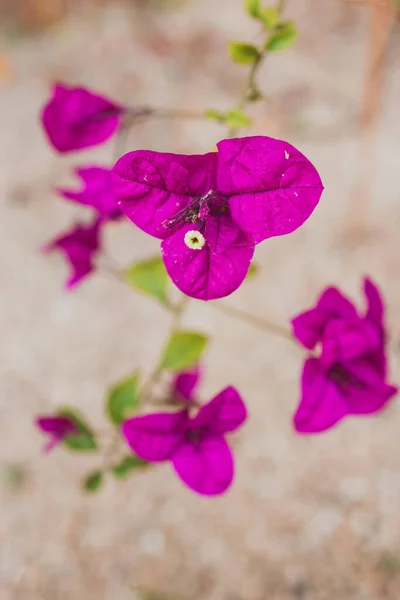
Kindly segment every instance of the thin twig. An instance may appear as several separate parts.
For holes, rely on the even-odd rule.
[[[210,304],[212,308],[213,308],[224,314],[245,322],[259,329],[262,329],[287,340],[295,342],[295,341],[289,330],[282,326],[274,323],[264,318],[233,307],[222,302],[215,302]]]
[[[159,381],[164,369],[162,362],[162,353],[160,358],[144,385],[140,394],[140,398],[141,402],[148,402],[151,398],[152,390],[155,384]],[[182,296],[181,301],[175,305],[171,305],[170,309],[172,313],[172,319],[168,337],[179,327],[182,316],[189,300],[188,296]],[[164,349],[163,347],[162,352],[163,354]]]
[[[253,90],[257,90],[256,78],[260,67],[265,60],[269,52],[265,47],[266,40],[265,39],[261,50],[252,65],[246,80],[237,108],[240,110],[244,110],[249,102],[249,96]],[[276,31],[279,26],[280,20],[284,10],[286,0],[279,0],[277,7],[279,13],[278,24],[272,31],[268,33],[268,37]],[[231,127],[228,131],[228,137],[232,138],[236,136],[239,130],[239,127]]]

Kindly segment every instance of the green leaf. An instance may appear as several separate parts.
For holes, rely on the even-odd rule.
[[[97,449],[97,443],[94,435],[85,421],[83,416],[79,414],[77,410],[66,407],[58,411],[59,415],[69,418],[75,425],[77,429],[77,432],[64,438],[63,443],[68,449],[76,451],[92,451]]]
[[[237,109],[229,111],[225,114],[224,119],[227,125],[232,128],[237,129],[250,126],[252,123],[252,119],[248,116],[241,110]]]
[[[252,124],[252,119],[244,113],[244,111],[239,109],[235,109],[225,113],[215,110],[211,110],[206,112],[206,116],[211,119],[218,121],[218,122],[227,124],[229,127],[237,129],[239,128],[246,127]]]
[[[253,45],[247,43],[237,42],[228,42],[228,50],[231,57],[234,61],[238,63],[245,64],[253,63],[258,59],[260,55],[258,49]]]
[[[257,275],[260,269],[259,265],[253,261],[250,265],[249,269],[246,276],[245,280],[251,279],[256,275]]]
[[[132,376],[118,383],[111,388],[108,395],[106,407],[108,415],[113,423],[118,426],[124,422],[127,418],[133,414],[139,405],[139,396],[138,392],[139,382],[139,374],[135,372]]]
[[[112,472],[116,478],[122,479],[128,476],[132,471],[136,470],[140,470],[149,466],[149,463],[136,456],[132,455],[127,455],[122,459],[120,463],[112,467]]]
[[[245,6],[246,10],[251,17],[257,18],[259,14],[259,12],[261,0],[245,0]]]
[[[136,289],[149,295],[165,303],[167,302],[167,290],[168,276],[163,262],[160,257],[155,257],[134,264],[128,267],[124,273],[125,278],[129,284]]]
[[[97,470],[88,474],[85,478],[83,482],[83,486],[86,491],[90,493],[94,493],[98,491],[103,483],[104,476],[103,471]]]
[[[209,109],[204,112],[206,118],[220,122],[223,121],[223,113],[220,112],[220,111],[213,109]]]
[[[206,337],[200,333],[188,331],[175,331],[171,336],[164,350],[163,357],[161,363],[161,369],[179,370],[192,366],[197,362],[204,351],[208,341]]]
[[[271,29],[275,28],[278,24],[280,16],[279,10],[275,7],[270,7],[261,10],[258,15],[258,17],[263,23],[267,29]]]
[[[288,48],[296,41],[298,34],[297,29],[293,21],[287,21],[280,24],[271,34],[266,44],[265,49],[272,52],[276,51],[280,51]]]

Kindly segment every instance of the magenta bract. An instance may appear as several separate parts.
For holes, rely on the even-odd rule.
[[[228,387],[201,408],[192,419],[187,409],[174,413],[159,413],[130,418],[122,426],[122,432],[131,449],[142,459],[151,462],[171,461],[178,475],[187,486],[202,495],[212,496],[224,493],[231,485],[234,475],[234,463],[232,453],[225,439],[225,434],[236,430],[243,424],[247,415],[246,408],[238,392],[233,387]]]
[[[66,417],[58,416],[42,416],[36,418],[36,425],[46,434],[50,435],[50,440],[44,447],[44,451],[47,452],[51,450],[66,437],[76,432],[76,427],[72,420]]]
[[[302,381],[302,397],[294,419],[296,430],[302,433],[313,433],[326,430],[334,425],[345,416],[376,413],[385,407],[388,402],[397,392],[397,388],[386,383],[387,365],[385,341],[386,337],[383,320],[383,303],[377,287],[368,279],[364,280],[364,290],[367,300],[367,309],[364,315],[359,315],[352,303],[335,288],[329,288],[321,295],[316,307],[301,314],[292,321],[294,335],[307,348],[311,350],[320,344],[319,356],[307,359],[304,366]]]
[[[42,123],[50,142],[58,151],[62,153],[94,146],[105,141],[114,134],[120,123],[124,108],[82,87],[68,87],[59,83],[53,87],[53,95],[42,111]]]
[[[65,285],[67,289],[71,289],[79,283],[91,273],[94,269],[94,259],[100,247],[100,229],[102,220],[97,218],[91,225],[77,225],[70,231],[52,241],[44,247],[44,251],[52,251],[58,249],[65,255],[71,266],[71,274]]]
[[[58,192],[65,198],[86,206],[94,208],[100,217],[105,220],[116,220],[122,216],[112,189],[111,182],[111,169],[95,166],[87,166],[85,167],[80,167],[75,170],[76,175],[81,178],[83,185],[81,189],[77,191],[66,189],[58,189]]]
[[[310,358],[305,361],[302,378],[302,394],[300,403],[294,417],[294,424],[297,431],[304,434],[316,433],[324,431],[332,427],[345,416],[352,415],[365,415],[380,412],[397,392],[397,388],[386,383],[382,377],[371,365],[367,358],[361,358],[343,363],[338,363],[327,368],[321,360]]]
[[[172,383],[172,399],[176,401],[193,402],[195,391],[200,381],[200,369],[197,365],[189,371],[184,371],[177,374]]]
[[[217,153],[189,156],[140,150],[124,155],[113,168],[114,191],[124,214],[146,233],[162,239],[162,255],[167,271],[179,289],[189,296],[205,300],[226,296],[239,287],[246,275],[257,243],[267,238],[291,233],[306,221],[319,201],[323,188],[319,175],[308,159],[288,143],[260,136],[220,141]]]

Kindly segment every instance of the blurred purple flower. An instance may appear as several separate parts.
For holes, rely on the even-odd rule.
[[[178,288],[187,295],[205,300],[227,296],[239,287],[246,275],[254,252],[255,245],[267,238],[291,233],[306,221],[318,203],[323,187],[317,171],[308,159],[288,143],[270,138],[260,136],[219,141],[217,153],[187,156],[141,150],[125,154],[113,168],[114,191],[124,214],[146,233],[162,239],[161,251],[167,271]]]
[[[66,152],[78,150],[97,145],[105,141],[114,134],[121,122],[121,118],[124,108],[82,87],[70,87],[60,84],[56,84],[53,89],[53,93],[48,103],[44,106],[41,117],[43,126],[52,145],[60,152]]]
[[[50,452],[57,444],[62,442],[66,437],[77,432],[76,427],[72,420],[66,417],[58,416],[42,416],[36,418],[36,423],[37,427],[50,436],[50,439],[44,447],[44,452]]]
[[[294,418],[295,429],[300,433],[316,433],[330,428],[347,415],[371,414],[380,411],[397,392],[397,388],[386,383],[387,371],[386,344],[386,334],[383,319],[384,309],[382,299],[377,288],[369,279],[364,279],[364,290],[367,300],[367,309],[365,315],[360,316],[351,302],[347,299],[335,288],[329,288],[321,295],[316,307],[297,316],[292,322],[295,337],[307,348],[311,350],[320,344],[319,357],[308,358],[305,363],[302,378],[302,397]]]
[[[341,363],[334,364],[330,367],[326,367],[320,359],[310,358],[305,361],[302,377],[302,396],[294,418],[294,424],[297,431],[304,434],[315,433],[327,430],[347,415],[364,415],[379,412],[397,392],[397,388],[387,384],[384,379],[376,370],[366,358],[360,358]]]
[[[73,288],[91,273],[94,269],[94,258],[100,247],[100,228],[102,221],[97,218],[93,223],[87,226],[78,224],[70,231],[47,244],[44,248],[45,251],[52,251],[57,249],[64,253],[72,268],[71,274],[65,285],[67,289]]]
[[[173,401],[184,402],[195,402],[194,394],[197,387],[200,382],[200,369],[197,365],[190,370],[178,373],[173,380],[171,393]]]
[[[83,205],[93,207],[101,218],[105,220],[116,220],[122,216],[112,189],[111,182],[111,169],[95,166],[88,166],[86,167],[80,167],[75,170],[76,175],[82,179],[83,186],[81,190],[77,191],[61,188],[57,190],[63,197]]]
[[[131,449],[140,457],[149,462],[171,461],[178,475],[187,486],[201,495],[212,496],[224,493],[232,483],[234,475],[234,462],[232,453],[225,439],[225,434],[237,430],[243,423],[247,416],[246,408],[238,392],[232,387],[227,387],[199,410],[195,417],[191,418],[188,409],[173,413],[157,413],[131,418],[122,425],[122,432]]]

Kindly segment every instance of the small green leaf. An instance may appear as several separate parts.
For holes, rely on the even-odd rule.
[[[188,331],[175,331],[171,336],[165,348],[161,364],[162,369],[179,370],[192,366],[197,362],[204,351],[208,341],[206,337],[200,333]]]
[[[205,113],[206,118],[220,122],[223,121],[223,113],[220,112],[220,111],[213,109],[208,109],[210,110],[206,110]]]
[[[257,18],[259,14],[259,12],[261,0],[245,0],[245,6],[246,10],[251,17]]]
[[[249,64],[254,62],[258,59],[260,55],[258,49],[253,45],[247,43],[237,42],[228,42],[228,50],[231,57],[235,62],[243,64]]]
[[[279,10],[275,7],[270,7],[261,10],[258,15],[258,17],[263,23],[267,29],[271,29],[275,28],[278,24],[280,16]]]
[[[250,265],[249,269],[246,276],[245,280],[251,279],[256,275],[257,275],[260,269],[259,265],[253,261]]]
[[[86,491],[90,493],[94,493],[98,491],[103,483],[104,476],[103,471],[97,470],[88,474],[85,478],[83,482],[83,486]]]
[[[298,33],[297,29],[293,21],[287,21],[280,24],[271,34],[266,44],[265,49],[272,52],[276,51],[280,51],[286,49],[292,45],[297,39]]]
[[[125,278],[130,285],[138,290],[147,294],[165,303],[167,302],[167,290],[168,276],[163,262],[160,257],[155,257],[134,264],[128,267],[124,273]]]
[[[67,408],[59,409],[58,414],[71,419],[77,428],[77,432],[66,437],[63,441],[64,446],[65,446],[71,450],[78,451],[92,451],[97,449],[97,443],[93,433],[82,416],[75,409]]]
[[[227,125],[232,128],[237,129],[250,126],[252,123],[252,119],[248,116],[241,110],[237,109],[229,111],[225,114],[224,119]]]
[[[138,392],[139,382],[139,374],[135,372],[132,376],[118,383],[111,388],[108,395],[106,407],[108,415],[113,423],[118,426],[122,424],[125,420],[135,412],[139,405],[139,396]]]
[[[127,455],[122,459],[120,463],[112,467],[112,472],[116,478],[122,479],[128,476],[132,471],[136,470],[140,470],[149,466],[149,463],[136,456],[132,455]]]

